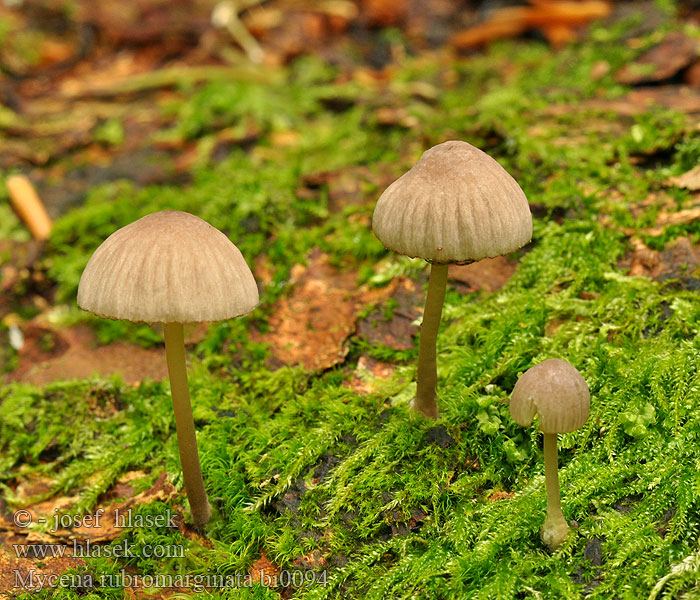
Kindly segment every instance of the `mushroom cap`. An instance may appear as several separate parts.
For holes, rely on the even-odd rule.
[[[372,226],[375,234],[385,247],[411,257],[420,257],[435,263],[471,262],[512,252],[526,244],[532,238],[532,218],[526,196],[518,184],[498,162],[480,150],[463,141],[448,141],[427,150],[412,168],[389,186],[379,198],[373,215]]]
[[[78,290],[78,306],[102,317],[135,321],[170,323],[175,322],[187,323],[222,320],[249,313],[259,301],[257,286],[251,271],[237,247],[221,232],[200,218],[185,212],[169,210],[150,214],[114,232],[95,251],[82,274]]]
[[[511,395],[510,406],[511,418],[520,425],[527,426],[531,424],[535,414],[539,414],[539,429],[545,433],[565,433],[573,431],[583,426],[588,416],[590,407],[590,394],[588,386],[579,371],[567,362],[559,359],[549,359],[530,368],[518,379]]]

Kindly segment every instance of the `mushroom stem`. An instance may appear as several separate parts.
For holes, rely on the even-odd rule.
[[[192,413],[186,368],[184,338],[184,331],[182,323],[164,323],[164,330],[166,356],[174,411],[179,451],[185,486],[189,501],[194,524],[198,526],[204,526],[208,521],[211,514],[211,508],[207,498],[200,466],[195,431]]]
[[[545,482],[547,497],[547,515],[541,533],[542,541],[552,550],[556,549],[566,538],[568,531],[568,526],[561,509],[560,491],[558,473],[558,458],[557,433],[544,433]]]
[[[448,269],[448,264],[432,264],[431,268],[426,301],[420,333],[417,375],[417,385],[416,396],[411,407],[432,418],[438,418],[438,409],[436,399],[437,380],[436,343],[445,295]]]

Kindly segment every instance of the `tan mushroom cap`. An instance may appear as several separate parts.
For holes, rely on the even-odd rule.
[[[535,414],[539,415],[539,429],[545,433],[565,433],[573,431],[583,426],[587,419],[590,407],[590,394],[588,386],[579,371],[567,362],[559,359],[549,359],[530,368],[518,380],[511,395],[510,406],[511,418],[520,425],[527,426],[531,424]]]
[[[256,282],[240,251],[224,234],[200,218],[185,212],[163,211],[150,214],[114,232],[97,248],[83,272],[78,288],[78,306],[102,317],[135,321],[171,323],[187,323],[222,320],[249,313],[259,301]]]
[[[480,150],[463,141],[448,141],[427,150],[414,167],[389,186],[379,198],[373,215],[372,226],[376,236],[389,249],[411,257],[419,257],[438,263],[468,262],[510,253],[528,243],[532,235],[532,218],[525,194],[517,183],[498,162]]]

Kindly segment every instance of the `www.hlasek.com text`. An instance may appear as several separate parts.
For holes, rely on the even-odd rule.
[[[89,540],[82,542],[74,539],[70,545],[62,544],[13,544],[13,548],[17,558],[28,558],[37,559],[60,558],[67,556],[78,558],[151,558],[160,559],[185,557],[185,545],[143,544],[137,545],[130,543],[127,538],[120,542],[107,545],[94,544]]]

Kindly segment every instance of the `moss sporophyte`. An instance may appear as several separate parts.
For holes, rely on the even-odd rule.
[[[372,227],[379,240],[389,249],[413,258],[420,257],[431,263],[427,296],[420,335],[417,375],[417,391],[412,407],[429,417],[438,418],[438,408],[436,399],[437,379],[436,343],[444,301],[449,263],[464,264],[513,252],[530,241],[532,234],[532,219],[527,199],[519,185],[498,162],[480,150],[463,141],[447,141],[426,151],[414,167],[389,186],[379,198],[372,218]]]
[[[163,211],[148,215],[112,234],[94,253],[83,272],[78,289],[78,303],[80,307],[101,317],[163,323],[167,361],[183,476],[194,523],[199,526],[206,524],[212,514],[205,490],[199,461],[186,368],[183,324],[227,319],[249,313],[259,302],[257,285],[249,268],[240,252],[223,233],[196,216],[181,211]]]

